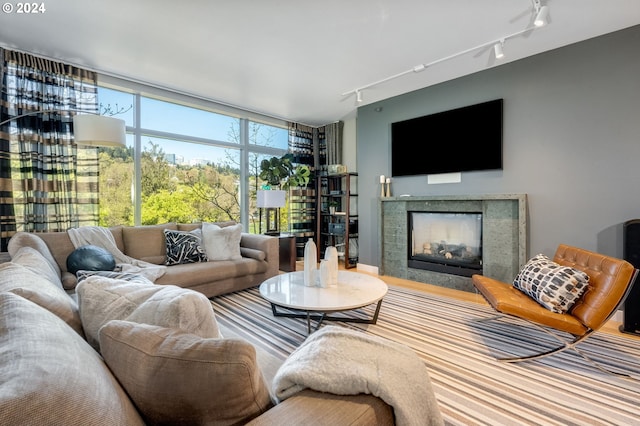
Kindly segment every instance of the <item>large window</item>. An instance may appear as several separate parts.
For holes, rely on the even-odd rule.
[[[242,117],[242,110],[230,115],[216,112],[216,104],[211,103],[208,109],[203,101],[194,99],[192,105],[185,101],[185,96],[175,94],[176,102],[172,101],[171,94],[165,92],[155,97],[136,88],[122,87],[99,87],[100,113],[124,119],[127,126],[127,146],[123,148],[100,148],[100,225],[104,226],[184,222],[233,220],[244,223],[249,232],[258,232],[257,213],[255,206],[255,195],[261,184],[257,178],[261,158],[283,155],[288,147],[288,133],[283,123],[270,124],[265,120],[258,120],[253,117]]]

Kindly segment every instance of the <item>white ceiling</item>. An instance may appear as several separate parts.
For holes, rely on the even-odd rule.
[[[195,0],[191,1],[143,0],[56,0],[43,2],[47,11],[39,14],[0,13],[0,45],[52,58],[112,75],[144,82],[287,120],[318,126],[355,116],[355,96],[342,94],[409,70],[420,64],[428,64],[521,31],[530,25],[533,7],[531,0],[261,0]],[[410,73],[362,91],[363,105],[614,31],[640,24],[640,0],[542,0],[550,9],[550,25],[505,41],[505,59],[494,61],[491,48],[481,48],[436,64],[419,73]]]

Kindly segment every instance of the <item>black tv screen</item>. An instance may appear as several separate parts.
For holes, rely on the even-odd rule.
[[[393,123],[391,130],[391,169],[393,177],[470,171],[503,169],[502,143],[503,99],[497,99],[486,102]]]

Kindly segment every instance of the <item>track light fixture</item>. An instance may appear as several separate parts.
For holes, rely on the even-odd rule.
[[[493,40],[433,61],[428,63],[423,63],[415,66],[410,69],[368,84],[341,94],[345,96],[355,95],[356,101],[355,105],[358,106],[363,102],[362,95],[363,90],[376,86],[401,77],[411,73],[418,73],[436,64],[447,61],[480,49],[493,46],[495,59],[500,59],[504,57],[504,44],[506,40],[528,33],[532,30],[548,25],[549,7],[541,4],[541,0],[531,0],[533,4],[532,16],[534,22],[524,29],[505,36],[497,40]]]
[[[542,27],[546,25],[548,20],[549,11],[549,7],[545,5],[546,6],[541,6],[537,12],[534,22],[535,27]]]
[[[503,47],[504,41],[500,41],[500,42],[495,44],[494,47],[494,54],[496,59],[500,59],[504,57]]]

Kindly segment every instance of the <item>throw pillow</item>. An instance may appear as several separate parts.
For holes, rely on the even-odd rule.
[[[219,333],[216,318],[210,301],[202,293],[172,285],[158,285],[135,282],[130,282],[98,276],[92,276],[79,283],[77,289],[79,310],[86,339],[96,350],[101,351],[97,333],[101,327],[111,320],[126,320],[172,328],[178,328],[202,337],[213,338],[219,337]]]
[[[76,248],[67,258],[67,270],[74,274],[79,270],[90,270],[97,271],[101,270],[106,271],[113,271],[116,265],[115,259],[111,253],[105,249],[101,247],[90,245],[87,245]]]
[[[143,421],[132,402],[100,356],[76,333],[57,317],[41,307],[17,295],[10,293],[0,293],[0,371],[0,410],[3,425],[31,424],[36,425],[85,425],[90,426],[113,425],[144,425]]]
[[[151,425],[168,424],[243,424],[267,410],[272,404],[269,392],[256,360],[256,351],[250,343],[237,339],[206,339],[180,330],[130,322],[113,320],[100,329],[100,342],[104,359],[142,414],[146,423]]]
[[[242,224],[238,224],[230,226],[220,227],[211,223],[203,223],[202,228],[203,240],[207,257],[209,261],[222,260],[239,260],[242,258],[240,248],[240,242],[242,235]]]
[[[543,254],[539,254],[529,260],[515,278],[513,286],[531,297],[544,307],[556,313],[563,313],[568,312],[582,295],[588,286],[589,277],[585,272],[569,267],[560,265]]]
[[[206,262],[208,259],[204,249],[202,247],[201,229],[197,229],[189,232],[181,231],[177,231],[165,229],[164,232],[166,243],[166,265],[172,265],[188,263]]]
[[[0,292],[11,292],[19,295],[44,308],[60,318],[79,334],[84,335],[77,304],[60,286],[47,280],[45,276],[17,263],[9,262],[0,265]]]

